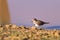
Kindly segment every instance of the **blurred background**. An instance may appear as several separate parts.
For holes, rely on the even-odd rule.
[[[12,24],[23,25],[28,26],[32,26],[33,24],[31,21],[32,18],[36,18],[44,21],[50,22],[50,24],[46,25],[43,26],[59,26],[60,24],[60,0],[7,0],[8,4],[9,12],[10,12],[11,22]]]

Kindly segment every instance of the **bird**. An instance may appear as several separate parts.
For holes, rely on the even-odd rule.
[[[34,26],[38,27],[45,24],[49,24],[49,22],[45,22],[37,19],[38,18],[33,18],[32,21],[34,25]]]

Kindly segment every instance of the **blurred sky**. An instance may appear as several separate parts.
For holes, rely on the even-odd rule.
[[[60,25],[60,0],[8,0],[8,4],[11,17],[11,23],[13,23],[19,25],[24,25],[28,26],[28,25],[32,26],[33,24],[31,21],[32,18],[36,18],[44,21],[50,22],[50,24],[48,24],[49,26],[52,25]]]

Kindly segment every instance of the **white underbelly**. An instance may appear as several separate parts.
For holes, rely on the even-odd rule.
[[[36,27],[39,27],[39,24],[38,26],[34,20],[33,23]]]
[[[36,24],[35,25],[36,27],[40,27]]]

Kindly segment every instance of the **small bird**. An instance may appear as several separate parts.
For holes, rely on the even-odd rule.
[[[49,24],[49,22],[45,22],[37,19],[35,18],[33,18],[32,21],[35,26],[38,27],[45,24]]]

